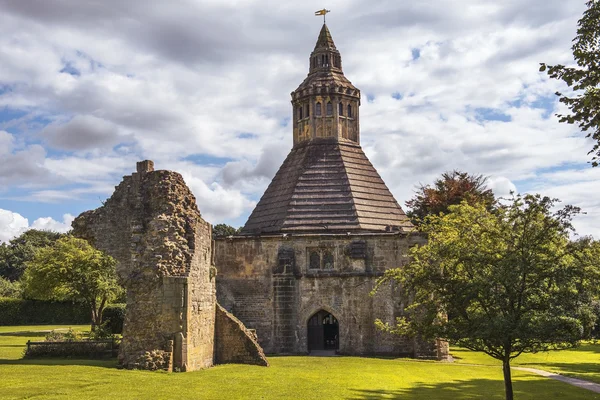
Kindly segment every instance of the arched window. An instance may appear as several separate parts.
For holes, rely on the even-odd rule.
[[[303,110],[301,105],[299,108],[298,106],[298,119],[302,119],[303,117]]]
[[[316,102],[316,110],[315,112],[316,116],[320,116],[322,115],[321,104],[319,101],[317,104]]]
[[[327,105],[327,116],[329,116],[333,115],[333,107],[331,102],[328,102]]]
[[[327,55],[326,54],[325,59],[326,66],[329,66],[329,55]]]
[[[343,107],[343,105],[340,101],[338,108],[339,116],[343,116],[344,112]]]
[[[347,110],[347,116],[350,118],[352,118],[352,106],[349,104],[348,103]]]
[[[325,64],[325,55],[322,55],[321,58],[321,66],[324,66]]]
[[[323,256],[323,269],[329,270],[334,269],[334,258],[332,253],[328,251],[326,251]]]
[[[314,251],[310,253],[309,266],[310,269],[320,269],[320,255],[318,252]]]

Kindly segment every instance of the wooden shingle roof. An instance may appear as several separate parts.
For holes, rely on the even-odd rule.
[[[294,147],[282,165],[243,228],[241,234],[246,235],[286,233],[325,233],[410,231],[413,226],[359,145],[355,143],[324,138],[312,140]]]

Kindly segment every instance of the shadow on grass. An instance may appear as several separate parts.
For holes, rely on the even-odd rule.
[[[391,390],[381,389],[353,390],[354,394],[350,399],[354,400],[407,399],[434,399],[438,400],[449,399],[505,399],[503,380],[478,379],[466,380],[467,381],[435,383],[420,383],[408,388]],[[549,380],[541,377],[519,382],[513,382],[515,399],[526,398],[530,399],[547,398],[553,398],[554,388],[548,386]],[[565,398],[584,399],[587,394],[586,391],[581,391],[580,397],[560,397]],[[565,392],[578,391],[578,389],[565,387]]]
[[[552,363],[548,362],[540,363],[530,362],[532,363],[520,363],[516,366],[521,367],[526,367],[542,369],[542,370],[550,368],[551,369],[559,369],[562,373],[587,374],[592,373],[599,374],[600,379],[600,363],[589,363],[585,362],[573,363]]]
[[[92,366],[112,369],[116,369],[118,363],[116,358],[106,359],[73,359],[51,358],[39,358],[35,359],[24,358],[20,359],[0,359],[0,365],[29,365],[52,366],[71,366],[75,365],[82,366]]]
[[[51,331],[49,330],[47,331],[29,331],[7,332],[2,332],[0,333],[0,337],[44,337],[50,333]]]

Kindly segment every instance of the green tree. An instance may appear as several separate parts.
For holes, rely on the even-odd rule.
[[[470,204],[481,203],[485,204],[488,209],[492,209],[496,202],[493,192],[486,187],[487,178],[482,175],[471,175],[465,172],[454,170],[455,171],[442,173],[442,176],[434,181],[433,186],[429,185],[420,185],[416,192],[414,197],[405,203],[410,210],[406,213],[415,225],[420,225],[427,215],[437,215],[440,213],[447,213],[449,206],[460,204],[463,200]]]
[[[17,281],[12,282],[7,279],[0,277],[0,297],[17,298],[22,298],[22,287],[21,282]]]
[[[92,329],[102,324],[102,312],[107,304],[118,297],[123,290],[117,282],[116,261],[111,257],[94,248],[84,240],[69,236],[65,236],[57,241],[53,246],[44,247],[37,250],[33,259],[29,264],[24,276],[25,296],[43,300],[70,300],[83,302],[90,307],[92,318]]]
[[[57,232],[42,230],[30,229],[19,236],[13,239],[8,244],[3,242],[0,246],[0,276],[12,281],[18,281],[22,276],[26,267],[26,263],[33,259],[36,249],[51,245],[63,235]]]
[[[549,65],[541,63],[540,71],[546,71],[551,78],[561,80],[571,88],[573,93],[568,95],[558,92],[559,101],[565,104],[570,110],[570,114],[557,114],[561,123],[578,124],[579,128],[595,141],[593,147],[587,154],[592,154],[592,167],[598,166],[598,158],[600,154],[600,12],[600,0],[591,0],[586,3],[587,9],[578,23],[577,35],[573,40],[572,52],[577,66],[569,67],[562,65]]]
[[[428,236],[428,243],[411,249],[412,261],[404,267],[390,270],[380,282],[394,280],[410,290],[414,300],[394,327],[378,322],[379,327],[402,335],[417,335],[429,338],[442,338],[454,344],[485,353],[503,362],[506,399],[513,399],[510,361],[523,353],[568,348],[576,345],[582,337],[585,326],[593,323],[595,318],[591,301],[597,289],[600,254],[600,246],[589,239],[573,243],[568,238],[572,231],[571,218],[580,211],[571,205],[554,212],[556,201],[539,195],[514,196],[512,202],[491,212],[482,204],[470,205],[465,202],[456,206],[451,206],[448,215],[430,215],[419,229]]]
[[[237,229],[232,226],[225,224],[220,223],[222,224],[213,225],[213,238],[220,237],[225,237],[237,234],[242,229],[240,228]]]

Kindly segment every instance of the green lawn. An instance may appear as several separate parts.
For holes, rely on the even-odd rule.
[[[512,365],[517,366],[542,369],[548,371],[555,372],[564,375],[600,383],[600,344],[586,343],[574,349],[547,352],[532,354],[523,354],[512,361]],[[464,349],[456,348],[452,348],[451,353],[454,357],[456,363],[471,364],[496,365],[500,365],[502,363],[483,353],[477,353]]]
[[[117,370],[115,361],[57,360],[20,360],[26,340],[40,340],[45,334],[38,332],[58,327],[37,326],[33,327],[0,327],[0,399],[44,398],[81,399],[146,399],[188,398],[193,399],[373,399],[503,399],[502,372],[497,366],[470,366],[457,364],[354,357],[270,357],[271,368],[240,365],[222,365],[203,371],[175,374],[155,372]],[[514,371],[516,399],[600,399],[600,395],[530,374]],[[84,326],[76,329],[89,329]]]

